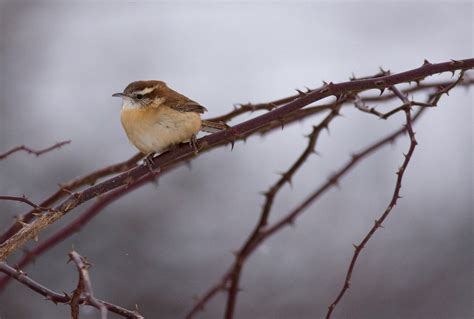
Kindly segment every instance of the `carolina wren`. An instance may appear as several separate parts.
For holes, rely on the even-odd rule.
[[[198,150],[196,135],[200,130],[211,133],[229,128],[226,124],[201,120],[200,115],[208,110],[205,107],[168,87],[165,82],[154,80],[138,81],[130,83],[122,93],[114,93],[112,97],[121,97],[123,101],[121,113],[121,122],[130,142],[143,153],[147,155],[146,161],[149,166],[153,154],[162,152],[177,144],[188,141]]]

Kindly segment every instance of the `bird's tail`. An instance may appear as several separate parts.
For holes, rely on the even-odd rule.
[[[201,131],[203,131],[209,133],[214,133],[228,129],[231,126],[229,126],[223,122],[219,121],[219,122],[208,121],[206,120],[202,120],[201,125]]]

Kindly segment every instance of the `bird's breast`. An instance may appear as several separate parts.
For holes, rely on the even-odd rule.
[[[187,141],[200,130],[201,124],[200,114],[193,112],[179,112],[165,106],[157,108],[148,107],[142,108],[135,108],[131,109],[127,108],[122,109],[121,114],[121,119],[122,125],[131,143],[138,148],[141,152],[145,154],[162,152],[173,145]]]

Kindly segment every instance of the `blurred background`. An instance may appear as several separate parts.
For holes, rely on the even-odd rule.
[[[0,194],[25,195],[37,203],[57,189],[57,184],[132,156],[136,151],[127,140],[119,122],[120,101],[110,97],[133,80],[158,79],[209,108],[208,118],[231,110],[233,103],[268,101],[294,94],[294,88],[317,87],[323,81],[346,81],[352,72],[359,76],[377,73],[379,65],[396,73],[420,66],[424,58],[436,62],[473,57],[473,2],[465,2],[262,2],[119,2],[2,1],[0,8],[0,153],[22,143],[38,149],[66,139],[73,143],[38,158],[20,152],[0,162]],[[94,264],[91,273],[96,296],[130,309],[137,305],[146,318],[182,318],[193,305],[193,296],[199,295],[216,282],[234,259],[231,252],[237,249],[255,225],[264,199],[257,193],[267,189],[277,178],[276,172],[286,170],[307,144],[302,135],[309,133],[321,114],[267,136],[250,138],[246,144],[239,142],[232,152],[227,146],[199,156],[190,169],[184,166],[161,178],[158,187],[149,184],[110,205],[84,229],[38,259],[26,269],[30,276],[54,290],[70,292],[77,286],[77,270],[65,261],[72,246]],[[472,92],[458,87],[415,125],[419,145],[405,177],[400,202],[360,256],[350,289],[334,313],[335,318],[473,318],[472,133]],[[294,228],[286,228],[263,244],[250,259],[244,270],[236,310],[236,318],[321,318],[341,287],[353,250],[352,243],[358,243],[385,208],[393,192],[396,171],[408,146],[404,137],[363,162],[341,181],[341,188],[331,190],[298,219]],[[285,186],[275,204],[273,220],[289,211],[349,159],[349,155],[402,125],[405,116],[400,114],[385,122],[347,106],[318,141],[319,157],[313,156],[295,177],[292,188]],[[0,319],[47,318],[67,318],[70,310],[65,305],[55,305],[13,281],[0,296]],[[0,202],[0,229],[5,231],[15,216],[28,210],[25,205]],[[225,301],[221,293],[196,318],[221,318]],[[40,236],[40,240],[86,210],[88,202]],[[97,310],[83,307],[81,318],[98,318]],[[450,75],[434,76],[433,80],[450,79]],[[245,120],[242,116],[230,124]]]

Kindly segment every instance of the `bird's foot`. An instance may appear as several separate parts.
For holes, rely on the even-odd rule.
[[[194,154],[197,155],[199,151],[199,144],[197,138],[195,134],[193,134],[190,139],[189,143],[190,145],[194,150]]]
[[[160,173],[161,170],[160,167],[156,168],[157,169],[153,168],[153,159],[154,153],[151,153],[145,157],[144,161],[149,170],[152,175],[156,175],[156,174]]]

